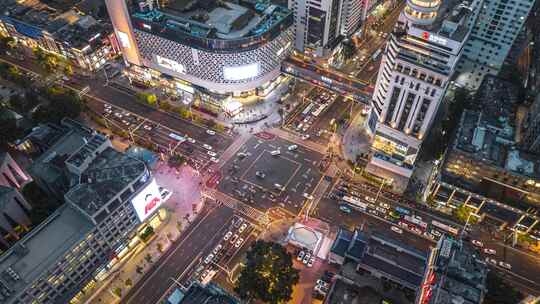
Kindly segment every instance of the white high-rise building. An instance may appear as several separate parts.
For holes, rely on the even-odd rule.
[[[478,2],[478,7],[474,12],[480,15],[470,23],[471,30],[471,34],[465,46],[464,53],[459,63],[457,68],[459,75],[455,82],[474,90],[479,87],[485,75],[489,74],[493,75],[497,75],[501,68],[516,38],[522,29],[535,0],[483,0]]]
[[[341,29],[341,0],[288,0],[288,8],[293,11],[294,16],[295,36],[295,48],[300,51],[318,57],[324,57],[329,56],[339,43],[339,37]]]
[[[365,15],[364,6],[368,1],[366,0],[342,0],[341,19],[341,34],[346,37],[351,35],[359,28]]]
[[[460,1],[422,0],[408,0],[384,52],[373,97],[372,115],[376,115],[377,121],[370,162],[367,167],[368,172],[395,181],[396,190],[406,186],[408,178],[412,175],[415,163],[422,141],[427,134],[454,72],[456,64],[462,53],[464,44],[470,34],[469,19],[474,17],[470,5]]]

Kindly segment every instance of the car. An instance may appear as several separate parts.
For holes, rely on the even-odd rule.
[[[300,251],[297,256],[297,260],[300,261],[302,261],[305,254],[305,253],[304,251]]]
[[[499,266],[508,270],[512,269],[512,266],[508,263],[501,261],[499,261],[498,264]]]
[[[238,240],[239,236],[236,234],[234,234],[230,240],[231,245],[232,244],[236,244],[234,243]]]
[[[314,198],[313,196],[307,193],[303,193],[303,197],[310,200],[313,200]]]
[[[242,244],[244,240],[243,238],[239,238],[235,244],[235,246],[234,244],[235,248],[239,248]]]
[[[233,233],[232,231],[228,231],[225,235],[223,239],[224,241],[228,241],[231,237]]]
[[[277,183],[275,183],[274,186],[275,188],[281,191],[285,190],[284,189],[284,188],[281,184]]]
[[[296,145],[290,145],[288,148],[289,151],[293,151],[297,149],[299,147]]]
[[[273,156],[275,156],[280,155],[281,153],[279,149],[275,150],[274,150],[269,153]]]
[[[241,226],[241,224],[245,223],[244,222],[244,219],[240,217],[238,217],[238,219],[234,221],[233,222],[233,226],[237,228]]]
[[[403,232],[403,230],[395,226],[391,226],[391,230],[399,234],[402,234]]]
[[[487,254],[494,255],[496,255],[496,250],[487,248],[484,248],[483,252]]]
[[[246,155],[248,154],[244,153],[241,152],[237,154],[238,158],[244,158],[248,156]]]
[[[442,233],[437,230],[433,229],[429,232],[432,234],[436,236],[437,237],[441,237],[442,235]]]
[[[375,198],[369,196],[365,196],[365,199],[370,202],[375,202]]]
[[[493,265],[496,266],[498,265],[498,263],[495,259],[487,257],[486,257],[485,261],[488,263]]]
[[[383,214],[386,214],[386,209],[379,207],[374,208],[379,212]]]
[[[242,233],[248,226],[248,224],[246,223],[244,223],[239,227],[238,232],[238,233]]]
[[[143,125],[143,129],[149,131],[153,130],[152,129],[152,127],[148,125]]]
[[[256,171],[256,176],[262,179],[264,179],[266,175],[263,171]]]
[[[309,253],[307,253],[304,257],[302,261],[303,264],[307,264],[310,258],[311,258],[311,254]]]
[[[311,257],[308,262],[307,265],[307,267],[312,267],[314,263],[315,259],[314,257]]]
[[[321,286],[327,288],[330,286],[329,282],[326,281],[322,279],[319,279],[316,281],[316,285]]]
[[[386,209],[390,209],[390,206],[386,203],[379,203],[380,206]]]
[[[207,151],[208,152],[206,153],[212,157],[216,157],[217,155],[215,152],[211,151]]]
[[[218,163],[219,161],[219,159],[215,157],[211,157],[210,160],[211,161],[215,163]]]
[[[378,212],[376,210],[370,209],[369,212],[370,213],[376,216],[378,216]]]
[[[347,206],[342,204],[342,205],[339,206],[340,211],[341,211],[347,214],[349,214],[353,211]]]
[[[187,136],[185,137],[187,141],[193,144],[196,143],[196,140],[190,137]]]
[[[306,134],[302,136],[301,139],[304,140],[308,140],[310,137],[310,135],[308,134]]]
[[[211,253],[212,254],[210,254],[205,258],[204,263],[204,264],[208,264],[212,261],[215,256],[215,255]]]
[[[211,146],[207,144],[203,144],[203,147],[208,150],[212,150],[212,146]]]
[[[213,249],[212,253],[215,255],[217,255],[219,251],[223,248],[223,245],[219,244]]]
[[[209,135],[214,135],[217,133],[215,131],[211,130],[206,130],[206,133]]]
[[[480,241],[476,240],[472,240],[471,242],[474,246],[479,247],[480,247],[480,248],[484,246],[484,244]]]

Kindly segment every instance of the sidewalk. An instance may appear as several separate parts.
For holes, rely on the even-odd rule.
[[[121,299],[114,291],[121,291],[121,295],[125,295],[152,267],[168,250],[172,244],[196,217],[204,205],[202,197],[197,189],[201,178],[194,170],[189,167],[185,166],[178,170],[169,167],[164,163],[159,163],[154,173],[156,179],[159,185],[173,191],[173,194],[163,207],[168,211],[164,222],[155,230],[154,235],[147,243],[140,243],[126,256],[120,264],[110,271],[109,277],[103,281],[99,282],[97,286],[82,303],[118,303]]]
[[[371,144],[371,139],[369,135],[365,131],[364,127],[366,116],[363,116],[359,113],[353,120],[343,136],[341,148],[343,153],[343,158],[347,160],[356,161],[358,155],[369,153]]]

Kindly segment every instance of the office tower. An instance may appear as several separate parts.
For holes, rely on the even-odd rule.
[[[360,26],[365,16],[365,9],[364,5],[368,3],[368,1],[358,0],[342,0],[341,19],[341,35],[347,37],[352,35]]]
[[[469,18],[473,17],[471,6],[459,1],[428,1],[408,0],[396,26],[386,47],[378,75],[372,102],[372,115],[376,115],[378,120],[372,147],[373,152],[367,168],[370,173],[398,182],[394,184],[396,190],[404,188],[413,171],[415,163],[422,141],[428,133],[454,71],[456,64],[462,53],[463,46],[471,32],[468,26]]]
[[[476,11],[478,12],[478,18],[470,22],[471,30],[470,36],[464,47],[464,53],[458,65],[459,77],[455,80],[459,84],[475,90],[479,87],[485,75],[497,75],[501,69],[506,58],[518,35],[521,31],[531,9],[534,4],[534,0],[483,0]]]
[[[304,52],[308,55],[318,57],[328,57],[340,42],[340,32],[342,27],[341,14],[341,0],[319,0],[315,1],[299,0],[289,0],[289,8],[294,12],[295,44],[295,48],[300,51]]]
[[[536,154],[540,154],[540,94],[538,94],[535,100],[531,106],[524,126],[522,141],[521,143],[524,148],[529,151]]]

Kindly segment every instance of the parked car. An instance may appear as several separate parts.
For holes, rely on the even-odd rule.
[[[307,253],[304,257],[302,261],[304,263],[302,264],[307,264],[310,258],[311,258],[311,254],[309,253]]]
[[[211,253],[212,254],[210,254],[205,258],[204,263],[205,264],[209,264],[213,259],[215,255]]]
[[[300,251],[297,256],[297,260],[300,261],[302,261],[305,254],[305,253],[304,251]]]
[[[248,226],[248,224],[247,223],[243,223],[238,230],[239,233],[242,233]]]
[[[391,226],[391,230],[399,234],[402,234],[403,232],[403,230],[395,226]]]
[[[206,133],[210,135],[214,135],[217,133],[215,131],[211,130],[206,130]]]
[[[231,237],[233,233],[231,232],[233,231],[228,231],[225,235],[223,239],[224,241],[228,241]]]
[[[314,257],[311,257],[308,262],[307,265],[307,267],[312,267],[314,263],[315,259]]]
[[[244,240],[243,238],[239,238],[235,244],[235,248],[239,248],[242,244]]]
[[[342,204],[342,205],[339,206],[340,211],[344,212],[345,213],[349,214],[353,211],[347,206]]]
[[[498,264],[498,263],[495,259],[487,257],[485,260],[486,262],[495,266],[499,265]]]
[[[480,241],[476,240],[472,240],[471,242],[474,246],[482,248],[485,245]]]
[[[297,149],[299,147],[296,145],[290,145],[288,148],[289,151],[293,151]]]
[[[513,267],[510,264],[502,261],[499,261],[499,266],[508,270],[509,270]]]
[[[492,255],[496,255],[496,250],[487,248],[486,247],[483,251],[484,253]]]
[[[231,239],[230,242],[231,244],[235,244],[235,243],[239,237],[237,234],[234,234]]]

